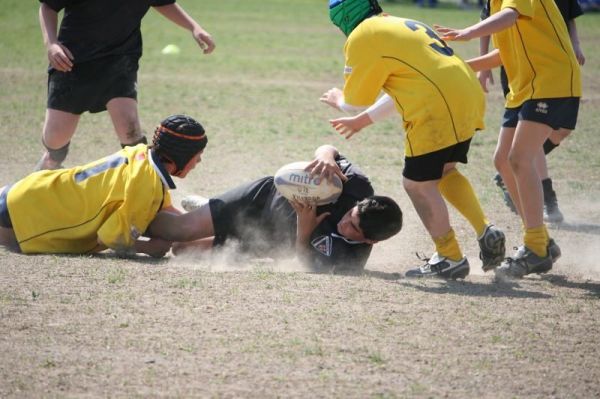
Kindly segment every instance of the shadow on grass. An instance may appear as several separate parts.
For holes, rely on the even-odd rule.
[[[493,281],[484,283],[468,281],[461,281],[438,279],[433,278],[423,279],[406,278],[400,273],[391,273],[376,271],[364,270],[361,275],[391,281],[397,281],[400,285],[433,294],[449,294],[480,297],[501,297],[551,299],[553,295],[538,292],[522,290],[518,281]],[[354,274],[344,273],[345,276],[360,276],[360,273]]]
[[[404,277],[402,273],[395,272],[391,273],[383,272],[379,271],[363,270],[362,275],[370,277],[377,278],[384,280],[393,281],[403,279]]]
[[[436,286],[422,284],[418,282],[424,280],[405,280],[399,283],[404,286],[427,293],[436,294],[448,294],[479,297],[499,297],[522,298],[549,299],[554,296],[544,293],[522,290],[520,290],[521,286],[516,282],[506,282],[480,283],[468,281],[456,281],[434,280],[430,279],[426,281],[439,282]]]
[[[148,265],[160,265],[168,263],[169,259],[168,257],[158,258],[154,258],[149,256],[141,255],[137,255],[129,257],[124,257],[118,256],[113,252],[104,252],[100,253],[90,254],[85,255],[81,254],[42,254],[42,256],[54,256],[68,258],[72,259],[81,258],[91,259],[94,258],[98,259],[115,260],[121,260],[136,263]],[[38,256],[35,254],[29,255],[28,253],[23,256]]]
[[[106,259],[123,260],[129,262],[142,264],[149,265],[160,265],[168,263],[169,259],[168,257],[159,258],[155,258],[150,256],[142,255],[134,255],[129,257],[125,257],[119,256],[112,252],[105,252],[94,254],[88,256],[95,258]]]
[[[586,234],[600,235],[600,224],[595,224],[576,222],[561,222],[563,223],[551,224],[550,225],[551,228],[557,230],[563,230],[571,232],[588,233]]]
[[[571,288],[583,290],[588,291],[585,295],[594,299],[600,299],[600,283],[592,281],[573,281],[569,280],[567,276],[559,275],[541,275],[542,280],[546,281],[554,285],[567,288]]]

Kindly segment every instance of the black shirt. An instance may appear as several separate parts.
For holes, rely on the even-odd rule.
[[[59,42],[68,48],[73,55],[75,64],[97,59],[107,56],[128,54],[141,56],[142,52],[141,20],[151,6],[162,6],[175,3],[175,0],[38,0],[57,12],[64,10],[64,14],[60,27],[58,38]]]
[[[261,257],[271,257],[276,258],[289,256],[294,253],[296,234],[296,214],[288,201],[277,192],[271,175],[237,187],[223,194],[213,198],[209,201],[215,232],[215,246],[222,245],[229,237],[239,239],[239,249]],[[352,164],[344,157],[340,155],[336,159],[337,164],[348,179],[344,184],[342,193],[336,202],[318,207],[317,214],[331,212],[312,233],[310,241],[310,263],[318,269],[335,267],[336,270],[361,270],[366,263],[372,248],[370,244],[353,242],[342,237],[337,230],[337,224],[346,213],[355,206],[358,201],[374,194],[370,181],[359,168]]]

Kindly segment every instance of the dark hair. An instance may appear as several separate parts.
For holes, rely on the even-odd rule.
[[[206,147],[208,141],[204,129],[201,124],[189,116],[183,115],[171,115],[162,121],[155,131],[152,144],[152,147],[156,154],[163,160],[173,162],[176,166],[176,174],[183,170],[190,160]]]
[[[357,203],[359,218],[359,226],[362,231],[366,239],[377,241],[381,241],[390,238],[399,232],[402,227],[402,212],[398,204],[392,199],[388,197],[375,195],[365,198]]]

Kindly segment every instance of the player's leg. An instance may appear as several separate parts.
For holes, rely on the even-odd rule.
[[[438,188],[439,180],[421,182],[412,180],[405,177],[403,180],[404,187],[423,224],[432,238],[441,237],[447,234],[451,229],[449,218],[448,210],[443,198]],[[462,258],[461,252],[454,252],[454,256],[451,254],[443,254],[453,258]]]
[[[444,174],[438,185],[439,190],[445,199],[456,209],[463,215],[472,226],[478,236],[481,236],[489,223],[482,209],[478,198],[471,184],[467,178],[458,171],[455,162],[447,164],[444,169]]]
[[[436,251],[432,257],[427,260],[426,264],[418,268],[409,270],[406,274],[407,277],[419,277],[436,276],[453,279],[466,277],[469,272],[469,265],[460,248],[454,231],[450,225],[448,210],[438,187],[439,180],[420,182],[404,177],[403,181],[404,187],[416,211],[435,244]]]
[[[503,196],[503,200],[506,206],[514,213],[518,213],[514,203],[508,190],[505,185],[500,173],[497,173],[494,177],[495,184],[500,188]],[[518,120],[518,110],[513,110],[507,109],[504,116],[503,127],[510,127],[515,128]],[[510,90],[505,69],[501,65],[500,70],[500,81],[504,97],[506,98]]]
[[[1,227],[0,225],[0,246],[4,246],[9,250],[15,252],[20,252],[19,246],[13,229],[9,228]]]
[[[543,225],[543,194],[541,182],[535,164],[536,155],[537,155],[544,142],[549,136],[552,129],[548,125],[538,122],[523,120],[518,123],[515,133],[513,143],[508,156],[510,165],[514,175],[518,193],[520,212],[526,229],[536,228]],[[539,255],[543,255],[546,252],[545,245],[539,248]]]
[[[547,229],[543,222],[543,204],[542,185],[535,165],[536,161],[532,154],[537,154],[552,130],[550,126],[542,123],[525,120],[520,120],[515,131],[513,143],[508,155],[509,161],[517,188],[519,208],[523,223],[524,233],[524,245],[519,248],[515,255],[511,257],[496,270],[497,277],[506,278],[520,278],[529,273],[541,273],[546,272],[552,268],[551,245],[557,246],[550,240]]]
[[[138,113],[138,105],[136,99],[125,97],[118,97],[110,100],[106,105],[114,127],[122,146],[129,145],[135,145],[141,143],[147,143],[142,131]]]
[[[560,129],[558,130],[553,130],[550,136],[545,142],[543,146],[543,151],[537,158],[536,166],[542,182],[544,202],[544,221],[552,223],[560,223],[565,219],[559,208],[556,193],[554,190],[552,180],[549,175],[546,158],[547,155],[559,146],[562,141],[571,134],[572,130],[568,129]]]
[[[7,199],[8,191],[11,186],[5,186],[0,188],[0,245],[5,247],[12,251],[20,252],[20,250],[16,236],[12,227],[12,222],[10,216],[8,212]]]
[[[439,184],[444,172],[444,167],[450,160],[454,151],[454,146],[422,155],[405,158],[405,166],[403,172],[403,185],[421,220],[434,242],[436,251],[426,264],[418,268],[409,270],[406,274],[407,277],[415,277],[438,276],[446,278],[465,278],[469,271],[469,265],[461,250],[452,227],[450,226],[448,210],[439,188]]]
[[[80,115],[54,109],[47,109],[44,124],[42,138],[42,143],[46,149],[42,157],[36,166],[36,170],[55,169],[62,167],[62,163],[66,158],[68,152],[70,141],[76,130],[80,117]]]
[[[494,165],[501,177],[504,185],[509,194],[513,204],[518,213],[520,214],[520,206],[518,192],[516,183],[511,166],[509,162],[509,154],[515,134],[515,128],[509,127],[502,127],[500,131],[496,148],[494,155]]]
[[[99,96],[98,101],[91,107],[96,113],[105,109],[108,111],[115,130],[122,146],[146,143],[146,140],[143,134],[138,113],[137,92],[137,73],[139,66],[139,60],[138,56],[126,55],[109,57],[103,62],[104,69],[102,72],[103,80],[103,84],[106,88]]]
[[[444,169],[444,174],[438,185],[443,197],[459,211],[472,226],[476,232],[480,249],[480,258],[482,261],[482,267],[484,271],[488,271],[500,265],[505,256],[505,236],[503,232],[488,221],[481,206],[480,202],[469,180],[456,169],[456,163],[448,163]]]

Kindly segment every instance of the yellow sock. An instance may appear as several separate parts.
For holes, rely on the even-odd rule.
[[[525,229],[524,240],[524,245],[537,255],[541,257],[547,256],[547,247],[549,239],[548,233],[545,224],[534,228]]]
[[[463,256],[458,243],[455,236],[455,232],[451,229],[448,233],[442,236],[433,239],[435,243],[437,253],[441,257],[445,257],[453,261],[457,261],[462,260]]]
[[[438,187],[444,198],[466,218],[476,231],[477,237],[481,236],[489,222],[486,218],[482,209],[479,201],[468,179],[461,174],[458,170],[454,169],[440,179]]]

